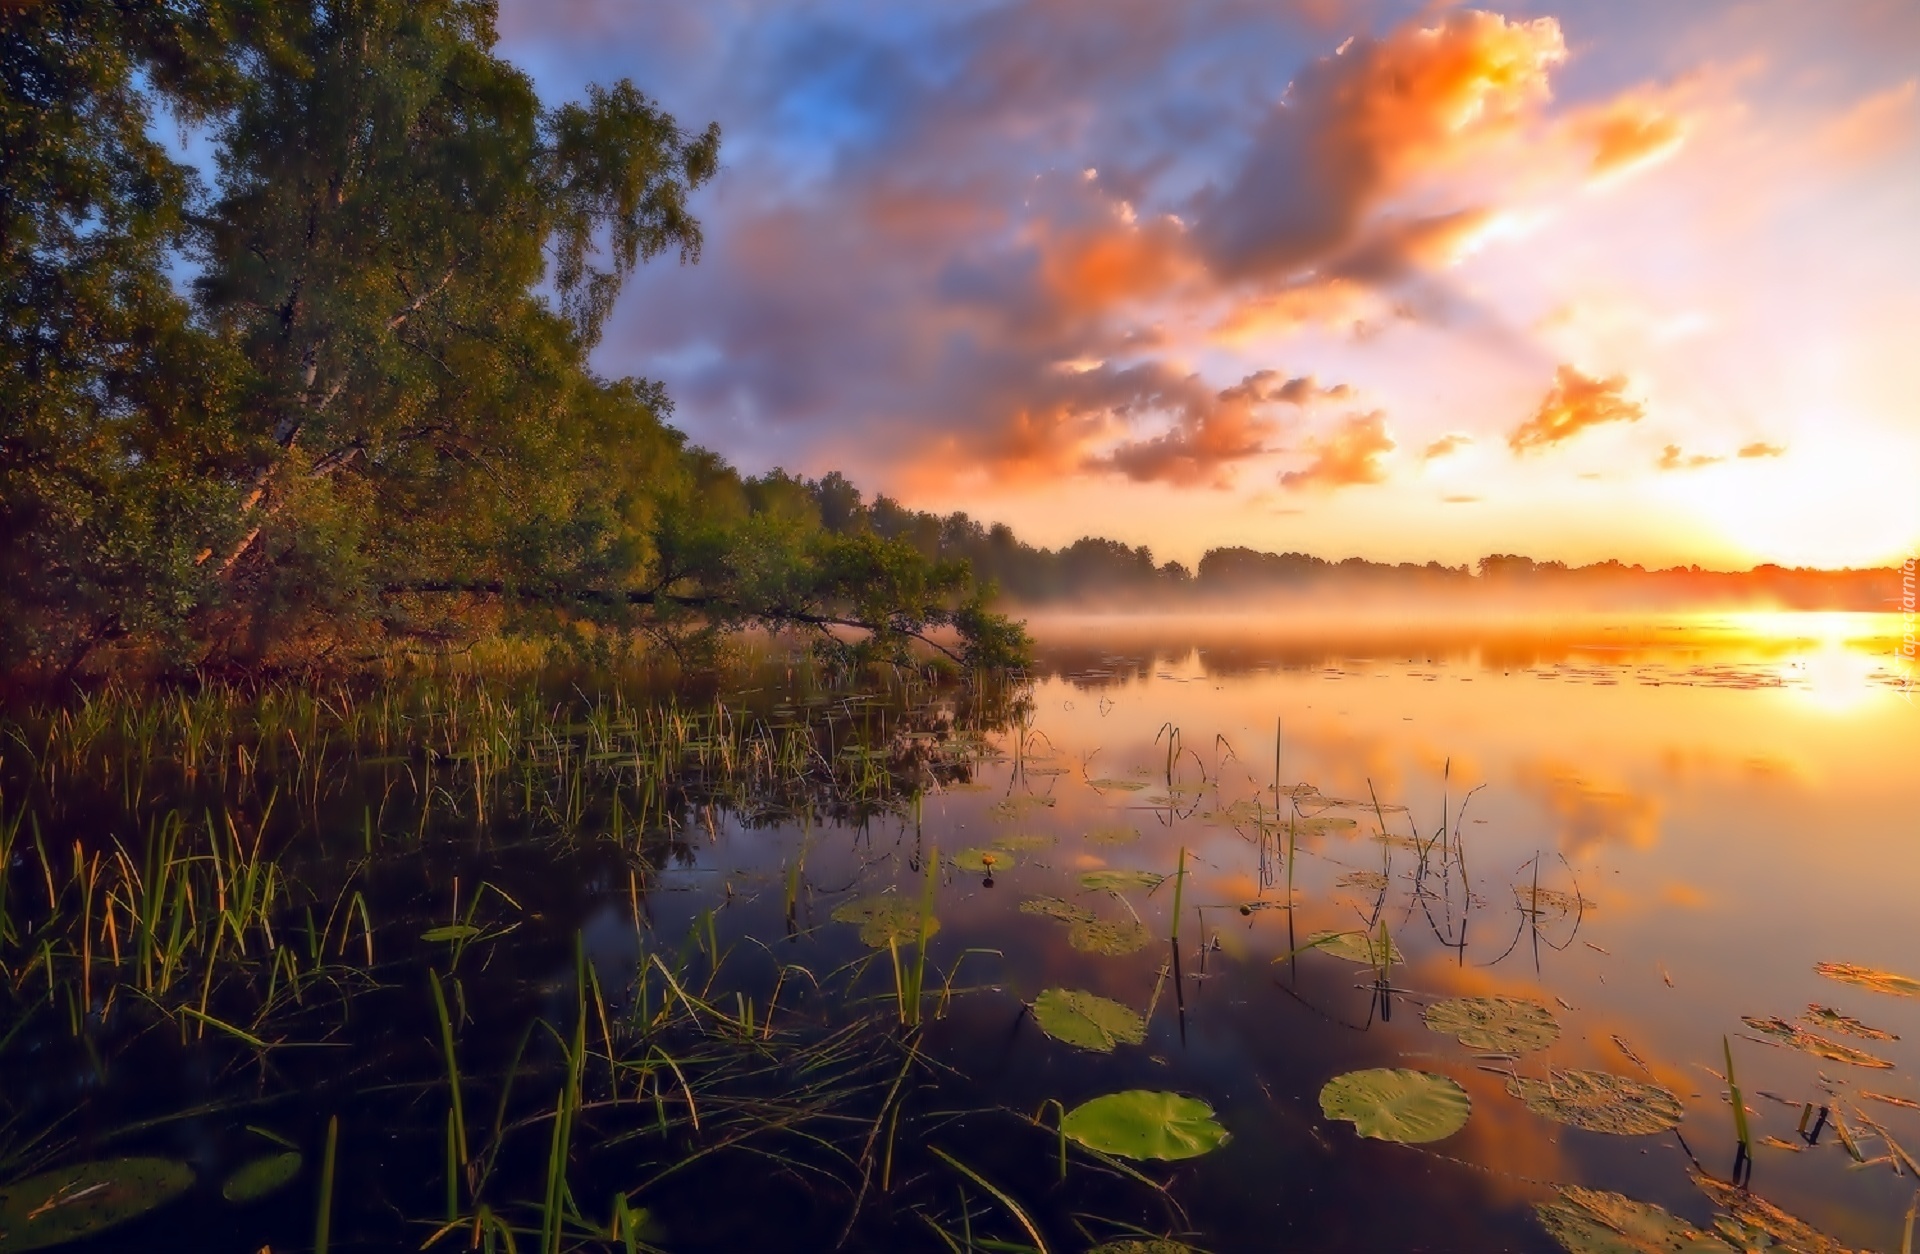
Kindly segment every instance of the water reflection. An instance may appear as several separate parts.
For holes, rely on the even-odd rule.
[[[991,798],[946,796],[945,823],[974,843],[1008,831],[1054,839],[1049,849],[948,907],[956,926],[1019,948],[1005,976],[1024,997],[1047,985],[1082,987],[1145,1006],[1173,963],[1078,955],[1034,919],[1008,924],[1005,907],[1033,893],[1074,894],[1077,872],[1092,866],[1168,871],[1188,851],[1178,999],[1171,1019],[1163,994],[1146,1064],[1102,1063],[1109,1080],[1231,1095],[1234,1111],[1287,1111],[1293,1121],[1244,1135],[1290,1168],[1317,1155],[1412,1191],[1422,1155],[1470,1164],[1471,1204],[1459,1222],[1489,1249],[1519,1229],[1544,1183],[1578,1182],[1628,1193],[1703,1221],[1710,1210],[1685,1176],[1691,1150],[1722,1174],[1736,1151],[1719,1061],[1722,1035],[1733,1041],[1757,1142],[1754,1187],[1854,1244],[1895,1245],[1909,1186],[1883,1164],[1857,1172],[1828,1149],[1790,1151],[1801,1109],[1857,1094],[1860,1072],[1753,1036],[1740,1016],[1857,998],[1812,971],[1828,956],[1913,971],[1910,888],[1920,867],[1920,721],[1896,690],[1894,621],[1883,615],[1465,624],[1273,631],[1270,624],[1043,623],[1032,732],[1045,738]],[[1366,1065],[1412,1065],[1453,1075],[1475,1100],[1467,1130],[1428,1152],[1372,1145],[1318,1119],[1313,1094],[1333,1073]],[[1508,1096],[1501,1071],[1519,1065],[1652,1076],[1684,1101],[1686,1139],[1609,1137],[1548,1124]],[[1494,993],[1530,997],[1556,1010],[1567,1031],[1541,1058],[1474,1061],[1422,1026],[1421,1008],[1443,997]],[[1318,931],[1372,932],[1384,922],[1407,962],[1391,970],[1383,1008],[1377,971],[1297,946]],[[1895,1095],[1913,1092],[1920,1002],[1881,998],[1870,1010],[1901,1041],[1886,1043]],[[1302,1241],[1350,1249],[1387,1239],[1368,1221],[1265,1217]],[[1252,1166],[1231,1148],[1194,1172],[1194,1197],[1224,1196],[1228,1180],[1258,1190]],[[1032,1100],[1057,1094],[1060,1073],[1013,1050],[999,1082]],[[1370,1206],[1349,1176],[1298,1165],[1329,1197]],[[1166,888],[1126,901],[1163,936],[1170,930]],[[1883,1110],[1892,1136],[1920,1144],[1920,1111]],[[1118,823],[1141,833],[1134,842],[1086,839]],[[1302,780],[1327,807],[1288,805]],[[1352,824],[1301,821],[1313,809]],[[1421,1195],[1440,1214],[1460,1204]]]

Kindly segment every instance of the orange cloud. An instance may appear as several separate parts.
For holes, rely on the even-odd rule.
[[[1457,163],[1492,138],[1511,132],[1523,116],[1548,98],[1548,71],[1566,57],[1559,24],[1549,17],[1515,24],[1496,14],[1462,9],[1448,13],[1436,27],[1404,26],[1381,38],[1358,38],[1302,71],[1260,130],[1247,163],[1225,190],[1201,199],[1195,232],[1220,277],[1285,277],[1350,253],[1374,274],[1395,258],[1403,265],[1449,252],[1478,210],[1439,214],[1411,225],[1378,222],[1377,210],[1418,177]]]
[[[1572,130],[1577,139],[1593,147],[1590,171],[1598,177],[1657,162],[1677,152],[1686,135],[1680,118],[1645,94],[1632,94],[1581,113],[1572,120]]]
[[[1724,461],[1724,457],[1700,454],[1684,455],[1678,444],[1667,444],[1655,467],[1662,471],[1684,470],[1697,469]]]
[[[1473,443],[1471,437],[1462,434],[1450,433],[1430,443],[1422,452],[1421,457],[1424,462],[1451,455],[1465,445]]]
[[[1533,416],[1510,434],[1508,444],[1517,455],[1530,450],[1555,446],[1591,427],[1612,422],[1636,422],[1645,415],[1644,405],[1625,396],[1627,376],[1618,374],[1604,378],[1590,377],[1571,365],[1564,364],[1557,368],[1555,384]]]
[[[1176,220],[1164,217],[1141,226],[1122,206],[1115,221],[1096,229],[1083,229],[1049,241],[1043,247],[1042,281],[1066,310],[1078,313],[1103,312],[1132,300],[1153,298],[1169,291],[1193,269],[1184,240],[1184,232]]]
[[[1916,131],[1916,97],[1920,97],[1920,80],[1909,79],[1895,87],[1866,96],[1826,126],[1820,136],[1822,147],[1835,156],[1848,161],[1864,162],[1882,156],[1909,141]]]
[[[1776,458],[1784,455],[1787,450],[1784,446],[1779,446],[1762,441],[1748,444],[1738,450],[1737,456],[1743,459],[1770,458]]]
[[[1377,411],[1346,416],[1327,440],[1309,439],[1307,447],[1315,453],[1314,459],[1304,470],[1288,472],[1280,477],[1281,486],[1293,489],[1330,489],[1383,482],[1387,475],[1381,459],[1398,446],[1385,431],[1383,412]]]

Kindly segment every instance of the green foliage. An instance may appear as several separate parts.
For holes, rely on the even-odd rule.
[[[717,171],[719,130],[688,131],[628,81],[588,88],[585,100],[544,108],[529,77],[494,53],[493,6],[459,0],[269,5],[242,0],[131,7],[48,0],[0,23],[4,195],[0,197],[0,364],[11,393],[0,422],[0,672],[73,675],[93,655],[161,664],[310,662],[395,637],[449,641],[501,630],[605,640],[645,629],[686,652],[739,625],[802,626],[847,664],[902,661],[911,642],[951,632],[956,665],[1007,666],[1025,659],[1025,633],[989,610],[964,561],[938,560],[902,537],[826,528],[811,485],[780,472],[750,481],[667,425],[672,408],[657,383],[599,378],[586,362],[626,277],[652,257],[697,260],[703,240],[689,197]],[[168,119],[201,126],[217,146],[211,189],[151,136]],[[190,292],[172,282],[183,258],[194,263]]]
[[[1328,1118],[1351,1121],[1361,1136],[1402,1143],[1424,1143],[1447,1138],[1464,1126],[1471,1112],[1471,1099],[1464,1089],[1449,1077],[1406,1068],[1373,1068],[1344,1073],[1325,1083],[1320,1094],[1321,1109]]]
[[[1179,1160],[1204,1155],[1227,1141],[1227,1130],[1213,1119],[1213,1109],[1205,1102],[1170,1092],[1131,1090],[1097,1097],[1066,1113],[1060,1127],[1065,1136],[1093,1150],[1132,1159]]]

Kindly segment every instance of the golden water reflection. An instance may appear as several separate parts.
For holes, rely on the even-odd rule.
[[[1188,851],[1187,934],[1217,941],[1217,961],[1255,987],[1269,970],[1308,980],[1321,1013],[1344,1022],[1372,1014],[1363,970],[1314,951],[1274,966],[1313,931],[1388,927],[1409,960],[1392,978],[1407,1001],[1391,1025],[1370,1023],[1366,1053],[1447,1070],[1471,1087],[1478,1113],[1451,1153],[1490,1170],[1491,1191],[1576,1179],[1618,1189],[1638,1180],[1656,1190],[1685,1165],[1669,1143],[1635,1167],[1529,1115],[1489,1076],[1420,1025],[1417,1006],[1442,995],[1494,992],[1531,996],[1559,1010],[1567,1031],[1536,1065],[1653,1073],[1684,1098],[1695,1151],[1730,1154],[1731,1127],[1718,1075],[1722,1036],[1733,1041],[1757,1136],[1792,1142],[1801,1102],[1854,1101],[1859,1085],[1919,1100],[1920,1000],[1878,996],[1816,976],[1816,961],[1848,961],[1920,975],[1914,896],[1920,868],[1920,718],[1903,687],[1893,615],[1778,615],[1469,624],[1367,623],[1344,635],[1323,625],[1293,632],[1256,622],[1043,622],[1031,754],[1008,767],[1007,789],[1048,803],[996,815],[956,797],[943,800],[979,839],[1018,831],[1059,841],[1000,892],[1065,891],[1087,866],[1172,870],[1181,847]],[[1884,1168],[1856,1171],[1823,1144],[1816,1152],[1761,1151],[1768,1194],[1832,1223],[1846,1240],[1887,1242],[1910,1189]],[[1871,1073],[1811,1057],[1752,1035],[1741,1016],[1793,1016],[1812,1003],[1840,1008],[1900,1037],[1873,1045],[1895,1068]],[[1353,823],[1295,825],[1291,912],[1275,815],[1277,783],[1314,785],[1311,813]],[[1060,952],[1044,977],[1098,988],[1102,963]],[[1904,1144],[1920,1147],[1920,1112],[1884,1105],[1873,1113]],[[1139,831],[1136,842],[1089,842],[1083,833],[1122,822]],[[1129,904],[1165,934],[1166,892]],[[1253,994],[1232,1016],[1269,1014]],[[1195,1018],[1207,1014],[1205,985],[1195,985]]]

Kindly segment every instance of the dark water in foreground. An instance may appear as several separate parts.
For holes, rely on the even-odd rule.
[[[666,1250],[1002,1248],[1076,1250],[1143,1233],[1213,1250],[1556,1250],[1533,1210],[1569,1183],[1626,1194],[1707,1228],[1717,1211],[1688,1168],[1728,1175],[1738,1139],[1723,1073],[1730,1048],[1751,1124],[1751,1190],[1850,1248],[1900,1249],[1920,1142],[1920,997],[1822,976],[1818,962],[1920,978],[1913,898],[1920,871],[1920,724],[1879,624],[1853,615],[1306,637],[1209,625],[1043,624],[1040,678],[1005,704],[974,710],[941,694],[784,693],[771,678],[725,698],[735,727],[611,734],[574,715],[545,747],[487,750],[443,720],[444,752],[395,744],[301,783],[317,715],[248,790],[160,764],[151,795],[105,790],[10,838],[0,1180],[118,1154],[184,1160],[197,1183],[166,1208],[77,1248],[308,1249],[328,1119],[339,1119],[331,1248],[469,1248],[624,1248],[611,1222],[616,1192],[650,1215],[637,1240]],[[259,830],[290,835],[272,916],[177,951],[178,978],[144,976],[134,949],[160,811],[239,813],[234,849]],[[1207,1101],[1229,1140],[1179,1163],[1104,1161],[1074,1147],[1062,1182],[1057,1109],[1129,1088],[1172,1091]],[[1464,1128],[1423,1146],[1368,1139],[1321,1112],[1321,1087],[1342,1072],[1402,1066],[1452,1078],[1472,1099]],[[1508,1093],[1509,1077],[1597,1070],[1670,1089],[1685,1110],[1677,1133],[1611,1136],[1554,1123]],[[1423,1011],[1448,998],[1497,995],[1537,1001],[1561,1029],[1546,1049],[1503,1057],[1427,1028]],[[1047,988],[1095,992],[1145,1016],[1144,1039],[1098,1054],[1049,1038],[1028,1008]],[[922,1026],[901,1024],[920,938],[910,925],[877,950],[834,914],[877,897],[910,909],[930,890],[938,929],[928,943]],[[250,1205],[224,1200],[219,1182],[278,1140],[304,1156],[293,1184]],[[209,864],[222,905],[194,886],[153,907],[190,933],[239,897],[233,863]],[[1383,923],[1400,958],[1385,973],[1304,942],[1321,931],[1377,934]],[[1021,906],[1048,897],[1142,943],[1087,953],[1068,923]],[[754,721],[807,731],[808,754],[733,763]],[[1175,873],[1185,879],[1087,887],[1094,871]],[[447,1190],[456,1087],[468,1151]],[[638,760],[673,735],[681,764],[670,771]],[[128,854],[118,907],[106,905],[116,846]],[[1812,1144],[1799,1132],[1807,1105],[1831,1112]],[[0,817],[33,809],[15,773]],[[444,987],[457,1085],[432,997]],[[127,953],[109,968],[104,918]]]

